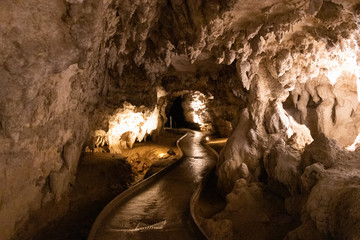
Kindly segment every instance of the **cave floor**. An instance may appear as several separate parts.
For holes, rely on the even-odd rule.
[[[179,159],[180,153],[176,146],[176,141],[184,134],[171,131],[164,131],[154,140],[135,144],[133,148],[124,150],[122,154],[114,154],[97,152],[95,153],[84,153],[81,157],[79,164],[75,183],[72,188],[69,198],[70,204],[70,208],[67,214],[50,223],[35,234],[25,233],[18,239],[45,240],[83,240],[87,238],[91,227],[96,217],[105,206],[115,197],[130,186],[138,182],[144,178],[145,174],[150,175],[149,172],[154,173],[164,167]],[[46,216],[41,215],[31,219],[31,225],[36,226],[40,224]],[[68,202],[59,202],[57,208],[67,207]],[[47,211],[47,214],[56,215],[57,212]],[[166,155],[159,159],[159,153]],[[170,155],[166,153],[170,150],[174,152]]]
[[[100,240],[113,239],[202,239],[202,235],[198,231],[190,216],[189,202],[193,191],[197,184],[201,182],[205,174],[215,165],[216,157],[200,144],[203,134],[199,132],[191,132],[180,142],[180,146],[184,153],[184,157],[180,163],[169,171],[163,177],[147,186],[138,194],[125,200],[123,204],[115,205],[111,212],[100,225],[96,230],[94,239]]]

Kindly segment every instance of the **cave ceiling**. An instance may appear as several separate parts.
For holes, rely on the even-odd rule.
[[[202,76],[215,81],[221,86],[224,84],[229,85],[229,79],[219,78],[219,72],[230,71],[236,74],[235,67],[239,78],[239,83],[245,89],[249,89],[251,81],[258,76],[265,77],[274,82],[270,84],[276,89],[280,85],[288,90],[294,88],[296,82],[304,82],[320,75],[322,71],[326,71],[326,63],[321,63],[319,51],[327,51],[326,57],[331,58],[331,52],[348,38],[355,38],[356,43],[359,35],[353,35],[357,30],[359,4],[355,1],[246,1],[176,1],[107,1],[104,33],[106,53],[105,60],[110,78],[114,81],[113,87],[129,91],[138,87],[150,94],[152,88],[166,82],[175,81],[176,89],[182,88],[200,90],[211,88],[211,82],[204,81],[200,84]],[[267,65],[266,76],[259,74],[262,65]],[[166,90],[173,91],[168,83]],[[226,82],[220,84],[221,79]],[[143,99],[146,103],[150,99]],[[274,98],[281,97],[275,94]],[[288,61],[287,65],[282,63]]]

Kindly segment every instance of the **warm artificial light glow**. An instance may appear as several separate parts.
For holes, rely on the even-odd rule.
[[[190,105],[193,111],[193,122],[198,123],[201,127],[205,124],[205,120],[203,119],[202,114],[206,112],[206,105],[207,101],[206,96],[202,93],[198,91],[197,91],[192,95],[192,99]]]
[[[350,151],[355,151],[358,144],[359,146],[360,144],[360,133],[359,133],[355,140],[353,144],[347,147],[346,149]]]
[[[341,69],[335,68],[333,69],[328,70],[330,69],[328,69],[327,73],[324,74],[328,77],[328,78],[330,82],[331,85],[333,86],[336,82],[338,78],[342,73]]]
[[[199,116],[200,115],[198,115],[195,113],[194,112],[193,118],[193,122],[200,124],[200,125],[204,123],[202,121]]]
[[[167,155],[166,154],[166,153],[161,153],[158,155],[161,159],[162,158]]]
[[[131,147],[136,140],[140,142],[148,135],[150,134],[157,128],[159,115],[159,111],[156,106],[153,112],[149,109],[142,106],[138,108],[126,102],[123,104],[123,108],[117,110],[115,114],[112,117],[109,122],[109,129],[108,133],[109,145],[110,152],[115,153],[120,153],[122,148],[127,148],[127,144]]]
[[[343,40],[342,44],[337,45],[335,49],[331,51],[331,55],[324,56],[320,59],[323,59],[317,63],[319,67],[323,67],[326,69],[325,74],[329,80],[332,86],[334,85],[339,77],[345,72],[358,76],[357,71],[358,73],[357,54],[358,50],[359,50],[355,40],[351,38],[347,40]]]
[[[209,140],[208,143],[211,144],[225,144],[227,142],[228,138],[217,138],[219,139]]]

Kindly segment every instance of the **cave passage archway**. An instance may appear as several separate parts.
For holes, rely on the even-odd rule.
[[[195,130],[200,130],[200,128],[199,124],[191,122],[186,121],[185,116],[184,109],[182,105],[184,100],[183,96],[179,96],[175,98],[173,102],[168,105],[166,109],[167,119],[167,123],[166,121],[165,127],[170,127],[170,121],[172,121],[172,127],[175,128],[189,128]]]

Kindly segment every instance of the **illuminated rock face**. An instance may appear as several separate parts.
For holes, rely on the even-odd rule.
[[[232,134],[217,166],[218,186],[227,194],[241,178],[249,182],[258,181],[263,172],[287,186],[295,199],[298,187],[306,189],[304,202],[296,207],[304,209],[304,225],[289,235],[295,238],[304,234],[309,227],[322,236],[349,239],[358,233],[345,227],[334,230],[334,225],[322,226],[322,217],[345,226],[356,222],[345,214],[338,214],[335,209],[325,207],[328,215],[316,211],[313,206],[321,202],[322,196],[341,198],[347,196],[347,203],[338,208],[356,208],[356,186],[349,187],[349,179],[358,177],[358,166],[351,160],[341,165],[347,159],[355,159],[356,154],[347,152],[340,147],[336,148],[341,154],[329,168],[323,168],[328,159],[313,162],[300,172],[296,168],[305,161],[303,153],[314,138],[334,138],[343,146],[351,145],[360,131],[360,84],[358,67],[359,43],[358,22],[360,7],[355,0],[339,1],[308,0],[304,1],[261,0],[191,1],[140,0],[132,1],[109,0],[29,1],[24,2],[0,1],[0,221],[0,235],[6,240],[25,227],[29,216],[35,216],[45,206],[54,210],[53,219],[61,215],[70,207],[65,203],[73,181],[82,147],[95,130],[110,144],[113,152],[120,152],[122,147],[130,147],[136,139],[140,141],[148,134],[156,133],[166,121],[165,108],[171,97],[182,91],[198,91],[215,98],[207,105],[214,129],[225,135]],[[125,109],[132,109],[130,126],[122,126]],[[339,193],[328,189],[327,181],[350,190]],[[314,181],[311,174],[315,170],[319,173]],[[341,167],[352,171],[349,176]],[[322,186],[329,190],[318,191]]]
[[[207,109],[208,109],[207,105],[209,100],[208,99],[209,97],[198,91],[195,91],[195,92],[185,95],[185,98],[183,102],[183,106],[185,118],[188,122],[192,122],[198,125],[200,130],[212,130],[211,125],[211,118],[209,113]]]
[[[110,153],[121,153],[121,149],[133,148],[132,147],[136,140],[137,141],[142,142],[147,136],[152,134],[158,127],[160,119],[159,118],[159,111],[157,106],[152,110],[142,106],[138,108],[134,106],[129,103],[125,102],[122,108],[117,109],[109,118],[109,129],[104,138],[106,139],[108,144]]]

